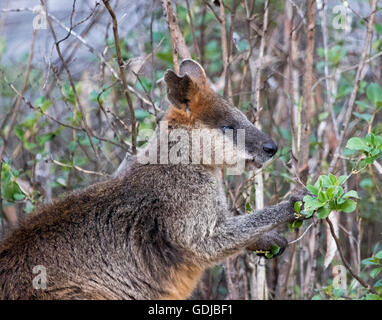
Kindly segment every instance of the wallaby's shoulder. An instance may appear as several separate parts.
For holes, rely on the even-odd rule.
[[[185,204],[188,197],[198,198],[202,195],[206,197],[206,193],[215,193],[218,187],[218,183],[215,174],[201,166],[167,165],[142,165],[131,159],[129,166],[129,170],[119,177],[115,177],[92,185],[82,190],[70,192],[60,199],[56,199],[53,203],[40,205],[30,214],[20,221],[20,225],[9,232],[0,244],[1,249],[17,241],[21,242],[30,238],[30,236],[59,228],[63,229],[65,225],[78,224],[87,225],[91,219],[111,210],[114,212],[123,211],[125,215],[133,215],[146,207],[150,208],[156,200],[162,206],[167,203],[167,207],[178,207]],[[180,208],[184,210],[188,208]]]

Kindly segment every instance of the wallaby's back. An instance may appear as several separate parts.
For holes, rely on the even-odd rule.
[[[192,263],[184,250],[172,239],[171,230],[180,219],[185,219],[202,202],[209,201],[213,203],[218,195],[213,175],[201,167],[193,167],[170,165],[144,165],[134,164],[125,177],[96,184],[81,192],[69,194],[66,198],[51,205],[44,206],[22,223],[0,246],[0,299],[101,299],[183,298],[177,290],[170,287],[174,277],[182,275],[178,282],[185,295],[189,295],[202,271]],[[45,266],[47,273],[47,290],[33,288],[33,268],[39,265]],[[187,184],[183,183],[183,178],[187,178]],[[192,283],[188,284],[188,276]],[[174,225],[169,228],[169,223]]]

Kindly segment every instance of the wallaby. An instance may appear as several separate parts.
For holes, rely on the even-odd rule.
[[[283,248],[287,245],[286,240],[273,230],[280,225],[295,220],[294,203],[302,196],[294,196],[274,206],[248,214],[231,215],[227,204],[221,177],[221,168],[230,166],[212,162],[196,164],[192,163],[164,164],[142,163],[135,157],[124,170],[120,170],[117,177],[93,185],[82,191],[69,194],[62,200],[43,206],[27,217],[0,245],[0,299],[185,299],[189,297],[205,269],[246,248],[268,250],[274,243]],[[178,75],[169,69],[164,76],[170,105],[164,117],[168,124],[168,130],[182,129],[188,132],[196,128],[215,129],[223,138],[229,130],[235,147],[238,129],[243,129],[245,133],[245,151],[237,154],[248,163],[259,167],[275,155],[277,147],[273,140],[254,126],[244,114],[221,97],[209,87],[204,69],[195,61],[188,59],[181,62]],[[36,270],[43,270],[46,277],[46,284],[35,287]],[[142,153],[157,148],[153,142],[158,136],[157,130]],[[160,151],[171,149],[160,146]]]

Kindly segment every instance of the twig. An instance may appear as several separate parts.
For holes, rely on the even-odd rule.
[[[139,83],[142,87],[145,93],[147,98],[150,102],[153,109],[156,115],[160,110],[160,109],[156,107],[154,102],[151,97],[149,93],[142,82],[139,76],[136,72],[132,71],[132,72],[136,77]]]
[[[78,171],[88,174],[98,175],[103,176],[110,176],[109,174],[101,172],[97,172],[84,169],[76,165],[71,165],[65,164],[54,159],[51,159],[53,163],[54,163],[60,166],[64,167],[73,168],[77,170]]]
[[[325,75],[326,95],[326,99],[327,107],[330,113],[333,126],[336,129],[334,130],[337,140],[339,139],[338,132],[338,126],[334,112],[330,85],[329,80],[329,74],[328,51],[328,33],[326,16],[327,0],[322,0],[317,2],[322,6],[317,9],[320,11],[322,21],[322,25],[321,27],[322,31],[324,48],[325,62],[324,69]]]
[[[224,8],[223,0],[219,0],[220,5],[219,6],[219,10],[221,39],[222,52],[223,68],[223,72],[222,77],[224,80],[224,87],[223,96],[229,99],[231,103],[233,99],[228,97],[232,96],[230,81],[230,72],[229,68],[230,64],[230,54],[228,44],[227,34],[226,27],[226,22]]]
[[[342,262],[344,263],[344,265],[351,275],[366,289],[371,292],[375,294],[377,294],[377,293],[370,285],[365,282],[356,274],[354,272],[346,260],[343,253],[342,249],[340,245],[339,240],[335,233],[333,225],[328,216],[326,220],[330,228],[330,232],[336,243],[337,248],[340,254]]]
[[[75,12],[76,0],[73,0],[73,4],[70,17],[70,28],[66,36],[57,42],[57,46],[58,45],[62,42],[63,42],[69,38],[71,34],[73,27],[73,17]]]
[[[219,15],[220,14],[217,14],[212,6],[209,1],[210,0],[203,0],[203,1],[205,4],[212,12],[215,16],[219,23],[222,23],[221,18]]]
[[[188,14],[190,21],[190,25],[193,39],[194,49],[198,60],[200,61],[201,56],[200,55],[200,51],[197,39],[195,32],[195,28],[194,26],[192,14],[189,2],[189,0],[186,0],[186,2]]]
[[[298,14],[301,18],[304,24],[306,25],[307,23],[303,12],[299,6],[292,0],[287,0],[295,7]]]
[[[124,67],[124,62],[122,58],[120,46],[119,42],[118,25],[115,13],[114,12],[109,3],[109,0],[102,0],[109,13],[112,19],[113,25],[113,29],[114,41],[116,49],[117,58],[120,71],[119,75],[122,82],[125,96],[127,100],[131,116],[132,148],[133,154],[136,154],[136,144],[137,134],[136,125],[136,121],[133,104],[131,99],[129,90],[126,78]]]
[[[311,89],[313,82],[314,49],[315,43],[315,0],[308,0],[307,7],[308,23],[306,27],[306,34],[307,38],[306,42],[305,65],[305,70],[303,92],[303,107],[301,111],[301,143],[299,147],[298,158],[298,174],[303,182],[307,181],[309,170],[308,162],[309,158],[309,141],[311,129],[311,121],[313,114],[313,109],[314,105],[313,96]]]
[[[162,0],[163,9],[165,17],[166,17],[170,32],[172,47],[172,52],[175,72],[178,73],[179,71],[178,53],[182,59],[190,58],[191,56],[186,45],[184,38],[181,32],[178,24],[176,15],[173,10],[171,0]]]
[[[292,244],[301,240],[312,226],[316,224],[314,222],[310,224],[301,235],[301,236],[296,239],[289,242],[288,244]]]

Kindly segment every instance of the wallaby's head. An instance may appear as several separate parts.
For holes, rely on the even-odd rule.
[[[167,71],[164,78],[167,85],[167,92],[168,98],[172,105],[167,117],[170,126],[177,126],[189,128],[203,128],[214,129],[215,135],[220,135],[226,139],[228,135],[231,140],[231,145],[236,146],[239,135],[243,137],[244,151],[240,153],[247,165],[259,167],[266,161],[273,157],[277,151],[277,146],[273,140],[267,135],[255,127],[241,111],[212,90],[208,85],[205,72],[201,65],[190,59],[182,61],[179,67],[179,75],[170,70]]]

